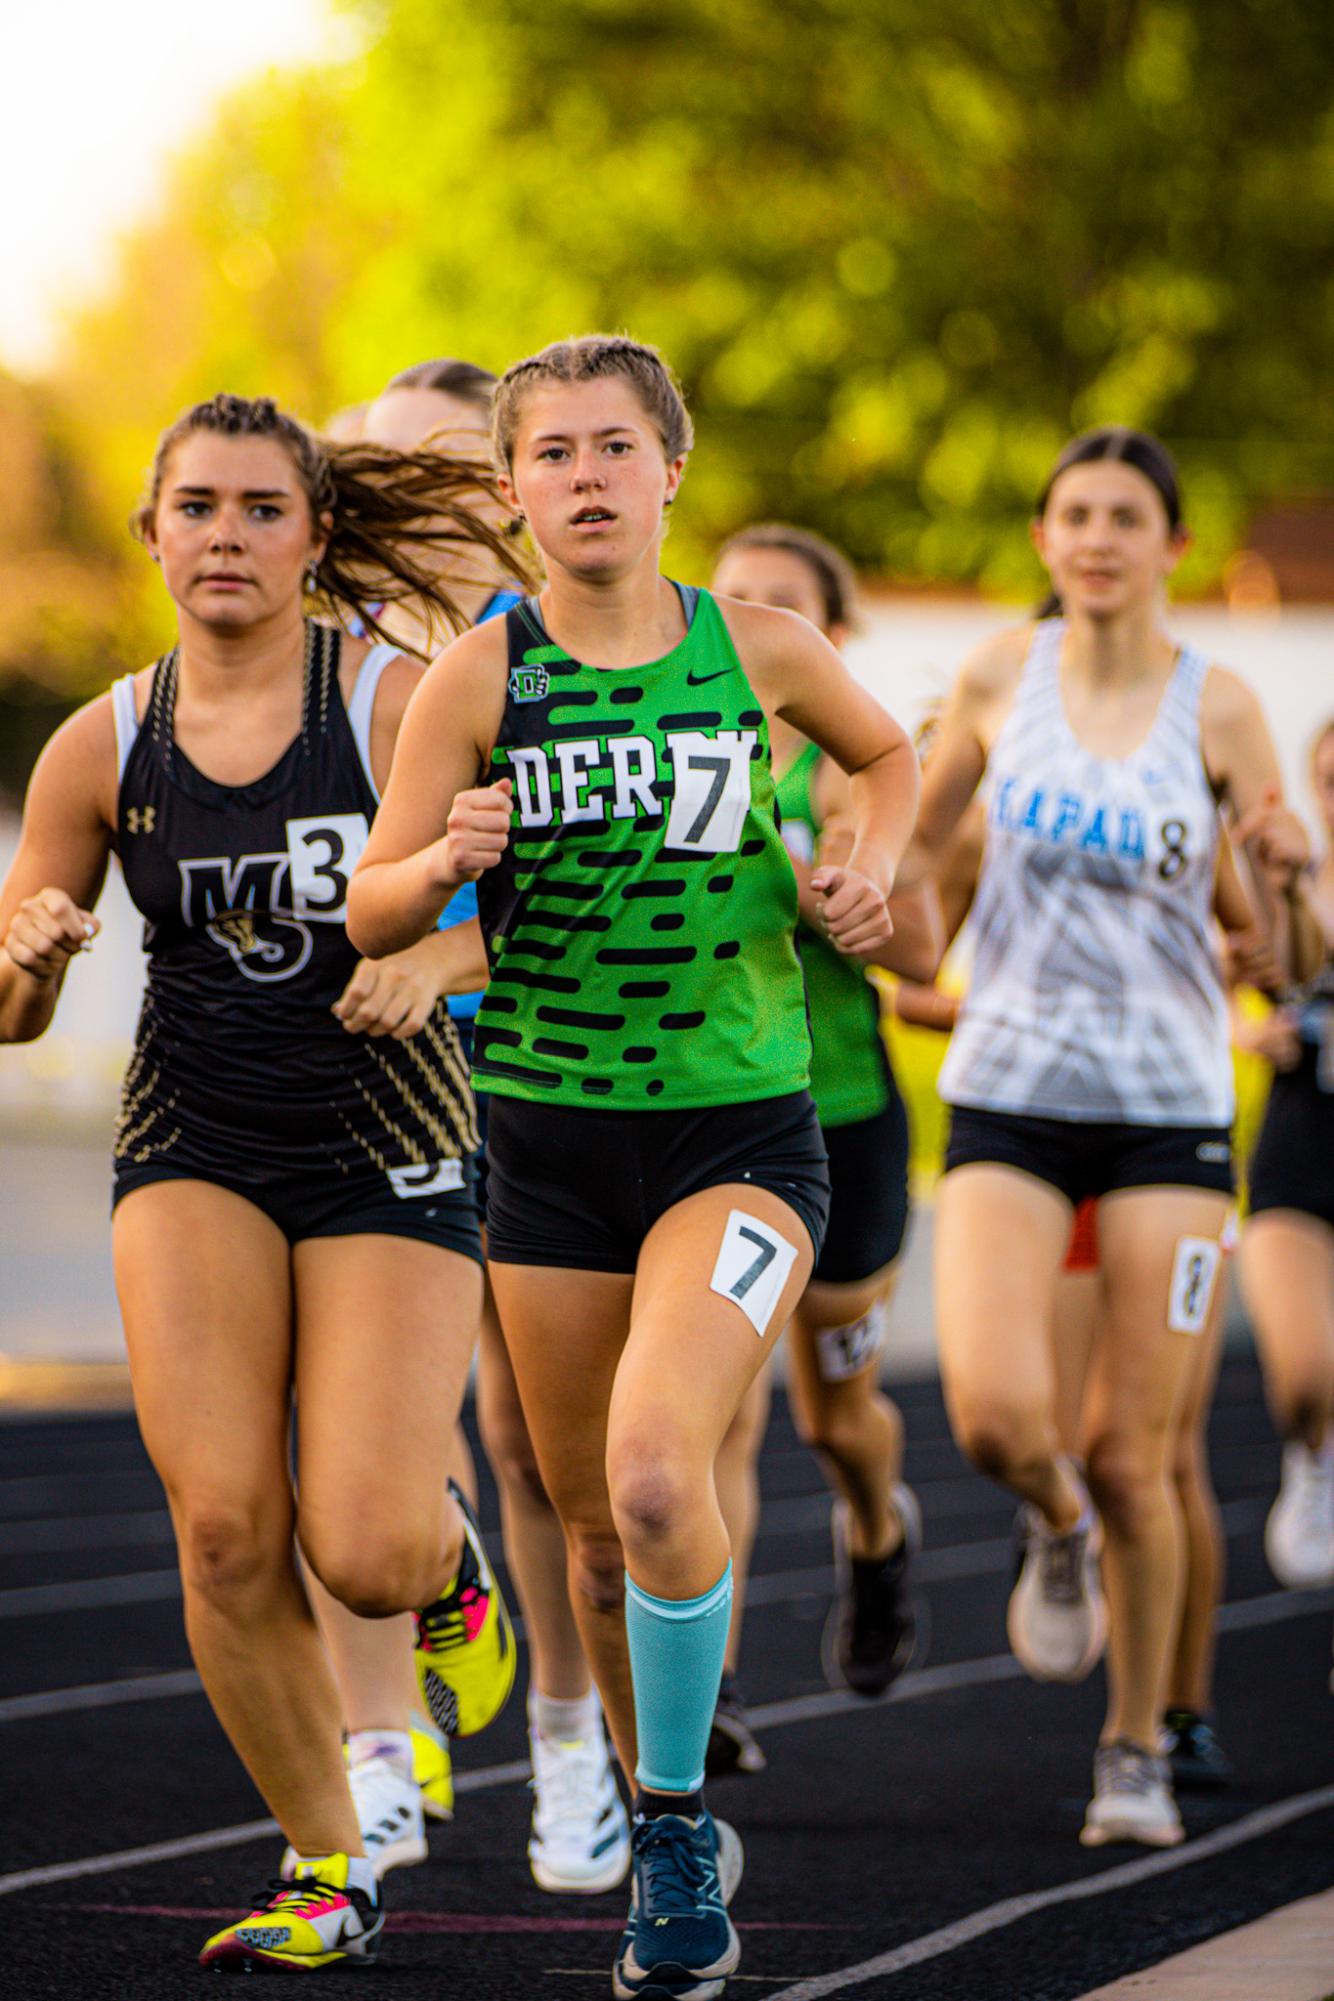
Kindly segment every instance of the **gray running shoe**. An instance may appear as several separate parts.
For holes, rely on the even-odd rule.
[[[1167,1761],[1125,1739],[1098,1747],[1094,1762],[1094,1797],[1088,1807],[1080,1839],[1084,1846],[1099,1846],[1114,1842],[1135,1842],[1152,1847],[1170,1847],[1180,1843],[1185,1835],[1174,1800]]]
[[[1035,1507],[1025,1504],[1015,1520],[1020,1572],[1008,1606],[1007,1631],[1012,1650],[1029,1675],[1039,1681],[1078,1682],[1086,1677],[1101,1657],[1107,1642],[1108,1614],[1099,1579],[1100,1525],[1086,1494],[1080,1525],[1064,1535],[1054,1531]]]

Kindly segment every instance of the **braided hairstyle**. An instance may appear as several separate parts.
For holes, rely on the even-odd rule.
[[[323,442],[268,398],[247,398],[224,393],[190,407],[163,433],[155,454],[144,497],[131,519],[131,531],[142,541],[153,523],[171,453],[186,437],[200,431],[228,437],[271,439],[288,451],[316,525],[327,526],[327,543],[307,587],[312,611],[326,610],[346,629],[356,623],[378,638],[392,640],[379,618],[385,606],[409,600],[450,631],[462,632],[469,623],[435,564],[439,558],[482,546],[526,590],[532,579],[511,538],[478,517],[477,502],[498,499],[492,476],[474,461],[424,448],[405,453],[367,442]]]

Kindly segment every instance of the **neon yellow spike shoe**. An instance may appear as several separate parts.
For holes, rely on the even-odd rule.
[[[256,1901],[256,1908],[245,1918],[219,1932],[207,1942],[200,1955],[200,1964],[222,1973],[248,1973],[262,1967],[277,1970],[318,1970],[349,1959],[374,1960],[385,1918],[380,1896],[349,1884],[349,1857],[341,1853],[319,1858],[300,1858],[293,1881],[274,1879]]]
[[[501,1711],[513,1685],[516,1663],[515,1643],[509,1615],[484,1550],[480,1530],[469,1502],[452,1480],[448,1488],[463,1515],[464,1541],[459,1570],[447,1593],[415,1615],[417,1628],[416,1665],[423,1702],[429,1717],[447,1735],[469,1736],[483,1729]]]
[[[424,1812],[427,1818],[444,1821],[453,1819],[454,1809],[454,1787],[449,1740],[424,1718],[413,1718],[410,1728],[414,1781],[420,1790]]]

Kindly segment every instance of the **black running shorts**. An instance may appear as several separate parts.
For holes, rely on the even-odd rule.
[[[1081,1201],[1126,1189],[1155,1186],[1194,1187],[1231,1195],[1234,1186],[1230,1132],[1227,1127],[1164,1127],[1051,1119],[956,1106],[952,1110],[944,1172],[969,1164],[990,1162],[1017,1168],[1054,1187],[1077,1208]]]
[[[677,1111],[570,1108],[492,1094],[489,1098],[487,1252],[490,1261],[632,1274],[647,1232],[666,1211],[700,1190],[729,1183],[750,1183],[775,1193],[797,1213],[818,1255],[828,1220],[830,1187],[825,1145],[808,1091],[751,1103]]]
[[[1252,1214],[1285,1208],[1309,1215],[1334,1227],[1334,1092],[1322,1089],[1317,1078],[1317,1052],[1307,1049],[1297,1070],[1274,1075],[1262,1128],[1249,1168],[1249,1207]]]
[[[291,1243],[317,1238],[369,1234],[401,1237],[434,1244],[481,1262],[483,1257],[470,1161],[440,1163],[414,1179],[411,1169],[400,1176],[401,1194],[369,1160],[362,1172],[346,1174],[313,1154],[309,1167],[298,1172],[287,1166],[264,1165],[260,1140],[251,1157],[191,1159],[185,1147],[139,1165],[116,1163],[112,1207],[139,1188],[173,1180],[197,1180],[227,1189],[249,1201],[271,1219]],[[455,1168],[462,1173],[459,1186],[442,1188],[429,1185]]]
[[[898,1257],[905,1235],[909,1206],[908,1183],[909,1132],[903,1101],[895,1088],[884,1110],[870,1118],[822,1129],[828,1154],[832,1195],[829,1224],[812,1279],[834,1284],[863,1282]]]

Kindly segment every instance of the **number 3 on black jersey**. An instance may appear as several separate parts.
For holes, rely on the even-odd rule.
[[[329,921],[343,921],[350,877],[367,844],[370,830],[366,816],[360,812],[289,819],[286,824],[292,906],[296,916]]]

